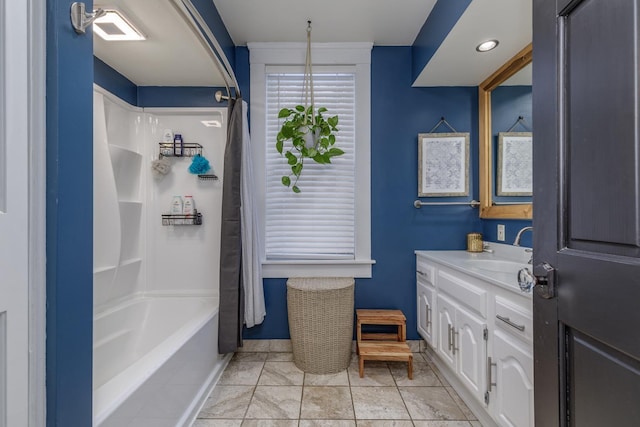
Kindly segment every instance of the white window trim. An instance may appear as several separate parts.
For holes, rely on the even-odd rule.
[[[310,277],[338,277],[343,276],[365,278],[372,278],[371,267],[375,262],[371,258],[371,207],[370,138],[371,74],[370,68],[372,43],[313,43],[312,48],[313,65],[344,65],[355,66],[356,74],[356,153],[356,251],[354,260],[267,260],[262,252],[263,278]],[[263,142],[266,138],[265,106],[266,102],[266,67],[277,65],[305,65],[306,43],[247,43],[250,52],[251,124],[252,144],[255,174],[258,186],[256,194],[259,213],[259,227],[262,241],[265,242],[265,155]]]

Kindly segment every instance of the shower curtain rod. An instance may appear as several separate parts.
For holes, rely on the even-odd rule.
[[[221,102],[223,100],[228,100],[230,96],[226,96],[221,93],[223,92],[219,90],[215,92],[215,99],[217,102]]]
[[[202,42],[208,49],[214,60],[216,67],[220,73],[224,80],[228,96],[224,96],[220,93],[220,99],[229,99],[231,96],[231,87],[235,88],[235,98],[239,98],[241,95],[240,89],[235,74],[222,49],[209,27],[191,1],[192,0],[174,0],[174,3],[181,3],[187,11],[176,5],[176,7],[183,15],[191,25],[195,33],[200,36]],[[219,103],[217,92],[216,99]]]

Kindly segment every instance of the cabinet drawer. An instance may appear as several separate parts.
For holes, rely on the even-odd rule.
[[[438,271],[438,289],[447,293],[452,296],[456,300],[474,310],[486,318],[487,314],[487,290],[473,284],[466,280],[464,276],[455,276],[443,271]]]
[[[416,275],[418,280],[429,283],[433,285],[435,284],[435,272],[436,270],[434,266],[427,264],[427,261],[418,257],[417,262]]]
[[[495,297],[495,322],[496,326],[516,336],[523,338],[528,341],[532,341],[532,314],[531,310],[499,296]]]

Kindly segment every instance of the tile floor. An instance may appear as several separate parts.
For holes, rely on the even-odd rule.
[[[359,378],[357,358],[355,354],[348,369],[337,374],[325,375],[306,374],[295,366],[289,343],[269,343],[252,342],[249,349],[246,344],[242,351],[235,354],[201,411],[192,427],[313,427],[320,426],[353,427],[482,427],[473,414],[432,364],[425,353],[414,353],[414,380],[407,379],[406,363],[394,362],[365,362],[365,378]]]

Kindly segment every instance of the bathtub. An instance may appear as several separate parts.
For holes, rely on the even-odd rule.
[[[172,297],[159,296],[135,298],[94,316],[93,397],[94,427],[137,426],[172,427],[188,425],[195,417],[199,408],[224,369],[230,357],[220,356],[217,351],[218,327],[218,299],[213,297]]]

